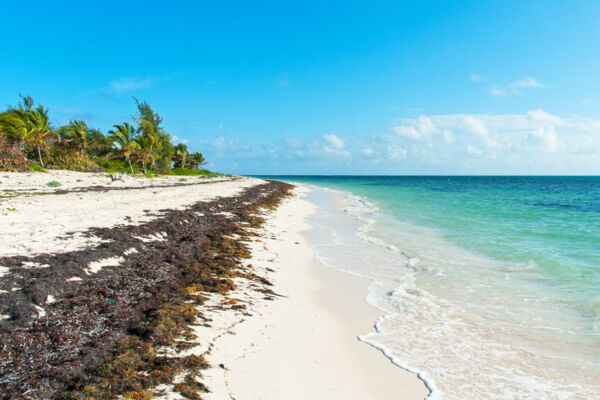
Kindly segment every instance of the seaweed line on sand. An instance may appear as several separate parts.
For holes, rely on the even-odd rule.
[[[24,257],[20,256],[0,258],[0,264],[10,271],[0,278],[0,314],[8,317],[0,320],[0,399],[113,399],[117,397],[140,400],[153,398],[152,388],[162,384],[173,384],[173,390],[190,399],[200,399],[200,392],[209,390],[200,382],[201,370],[209,365],[201,355],[178,356],[178,351],[197,345],[190,327],[202,321],[203,292],[226,293],[235,288],[232,278],[245,277],[263,285],[261,291],[274,295],[266,280],[253,274],[241,262],[251,255],[245,242],[264,223],[259,210],[275,208],[293,186],[280,182],[271,181],[247,189],[240,195],[195,204],[184,210],[167,210],[162,216],[142,224],[91,229],[85,233],[105,239],[102,244],[79,251]],[[89,264],[113,257],[122,258],[118,265],[104,267],[95,273],[90,273]],[[158,232],[163,240],[146,241],[142,239]],[[166,355],[165,348],[173,350]]]
[[[139,190],[154,188],[160,188],[160,189],[172,187],[191,186],[214,183],[214,180],[206,180],[206,181],[186,183],[177,183],[158,185],[132,186],[127,186],[121,187],[97,185],[77,188],[42,191],[35,192],[27,189],[3,189],[4,194],[0,195],[0,199],[5,198],[11,198],[22,195],[59,195],[75,193],[100,192],[114,191]],[[237,177],[228,178],[228,181],[234,181],[240,179]]]

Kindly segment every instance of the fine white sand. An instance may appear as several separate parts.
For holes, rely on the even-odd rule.
[[[82,173],[67,171],[52,170],[47,173],[36,172],[28,173],[0,173],[0,196],[6,196],[0,202],[0,254],[4,256],[22,255],[27,256],[48,252],[77,250],[101,242],[96,238],[83,236],[82,232],[92,227],[112,227],[118,225],[138,224],[157,217],[162,209],[181,209],[199,201],[209,201],[216,198],[236,195],[246,188],[265,181],[251,178],[208,178],[171,176],[158,178],[130,177],[125,175],[122,181],[111,182],[109,174]],[[83,188],[96,185],[106,186],[110,188],[128,188],[128,190],[116,190],[53,194],[56,190]],[[46,184],[52,181],[61,183],[60,187],[50,188]],[[14,190],[25,191],[30,194],[15,195]],[[193,184],[184,186],[166,186],[180,183]],[[159,236],[146,240],[161,240]],[[154,186],[144,190],[139,187]],[[31,194],[42,192],[47,194]]]
[[[253,256],[250,262],[259,275],[268,277],[274,285],[273,290],[282,296],[273,301],[265,300],[240,282],[240,288],[228,296],[250,306],[247,310],[252,316],[237,315],[237,319],[230,314],[212,314],[211,328],[199,327],[197,331],[204,343],[211,342],[204,350],[206,358],[216,367],[203,372],[203,381],[212,392],[202,395],[207,399],[287,399],[424,399],[428,394],[426,387],[415,375],[395,366],[377,350],[357,340],[358,336],[373,329],[372,324],[380,314],[364,300],[368,281],[326,267],[317,262],[302,232],[311,228],[302,220],[314,211],[313,205],[297,196],[287,200],[274,212],[270,214],[260,241],[252,243]],[[213,299],[215,305],[220,302]]]

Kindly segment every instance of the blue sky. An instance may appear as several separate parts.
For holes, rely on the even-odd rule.
[[[78,117],[105,131],[131,117],[135,110],[131,96],[146,100],[164,117],[166,130],[190,147],[207,155],[210,169],[239,174],[581,174],[600,173],[600,2],[586,1],[389,1],[299,2],[107,1],[98,6],[76,2],[29,2],[26,7],[14,1],[3,5],[3,54],[0,64],[0,102],[15,105],[20,92],[49,107],[56,125]]]

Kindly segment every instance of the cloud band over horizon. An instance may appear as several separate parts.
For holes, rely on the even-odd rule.
[[[216,165],[225,169],[227,165],[232,172],[255,174],[300,174],[304,173],[337,174],[540,174],[564,173],[569,174],[599,174],[593,165],[600,165],[600,120],[577,117],[561,118],[539,108],[520,114],[464,114],[426,115],[402,119],[386,133],[346,136],[328,133],[312,140],[305,140],[292,136],[269,142],[242,141],[224,136],[201,142]],[[235,165],[244,165],[244,171],[236,170]],[[252,168],[252,160],[256,160],[256,165]]]

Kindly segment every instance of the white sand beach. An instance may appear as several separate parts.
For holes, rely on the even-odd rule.
[[[372,324],[381,314],[365,302],[365,296],[368,282],[364,279],[331,269],[319,263],[302,233],[312,228],[303,219],[314,211],[314,205],[301,198],[305,188],[298,188],[295,197],[285,200],[277,210],[270,214],[260,242],[254,242],[251,262],[256,270],[273,282],[275,291],[282,296],[273,301],[264,300],[254,292],[241,289],[229,296],[252,302],[251,312],[255,315],[224,323],[227,333],[214,339],[214,348],[207,358],[215,365],[221,364],[224,368],[211,369],[205,372],[206,383],[213,392],[203,395],[208,399],[379,399],[424,399],[429,391],[417,376],[394,365],[377,350],[357,340],[358,336],[373,329]]]
[[[202,309],[205,321],[194,326],[197,346],[185,351],[204,355],[212,367],[201,372],[201,380],[211,392],[201,394],[206,399],[424,399],[429,392],[416,375],[396,367],[377,350],[357,340],[357,336],[370,331],[380,313],[365,302],[367,281],[326,267],[317,261],[303,233],[312,228],[304,220],[316,207],[302,198],[306,189],[300,187],[275,210],[265,213],[266,223],[250,245],[253,257],[247,261],[248,269],[272,282],[275,295],[266,293],[251,280],[236,278],[237,289],[225,295],[210,293]],[[47,173],[4,173],[0,179],[1,211],[0,254],[4,257],[19,255],[28,256],[44,253],[57,253],[96,245],[99,241],[80,233],[92,227],[110,227],[121,224],[138,224],[161,215],[161,210],[184,208],[196,202],[237,195],[247,188],[265,182],[259,179],[236,177],[209,180],[191,177],[182,182],[180,177],[153,179],[128,177],[112,183],[108,191],[77,191],[54,195],[46,185],[50,181],[60,181],[61,186],[52,190],[76,190],[111,182],[106,174],[90,174],[60,171]],[[123,263],[129,252],[87,266],[87,273],[95,273],[108,266]],[[158,388],[156,394],[169,399],[183,398],[166,385]],[[165,234],[157,231],[149,240],[163,240]],[[39,268],[45,266],[27,264],[22,268]],[[235,309],[238,304],[246,304],[246,309]],[[0,267],[0,275],[9,272]],[[172,186],[181,183],[191,184],[183,186]],[[56,300],[49,297],[48,305]]]
[[[0,201],[0,216],[2,223],[0,234],[0,253],[4,256],[25,255],[30,256],[41,253],[79,249],[100,242],[96,238],[84,236],[80,233],[91,227],[110,227],[120,224],[136,224],[156,218],[165,209],[181,209],[199,201],[206,201],[238,194],[245,188],[264,182],[254,178],[205,178],[193,176],[161,176],[154,178],[124,176],[121,180],[112,182],[108,173],[84,173],[50,169],[48,173],[35,172],[27,173],[4,172],[0,174],[0,191],[4,196]],[[107,191],[74,192],[53,196],[52,193],[61,190],[83,190],[94,186],[105,186]],[[46,185],[50,182],[59,182],[61,186],[51,188]],[[132,190],[111,190],[116,188]],[[148,240],[161,240],[157,237]],[[185,186],[172,186],[180,184]]]

